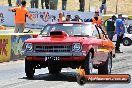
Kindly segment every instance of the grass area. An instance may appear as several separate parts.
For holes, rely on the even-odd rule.
[[[118,0],[118,8],[117,7],[118,11],[116,12],[120,13],[127,14],[131,15],[132,13],[132,0]],[[79,9],[79,0],[66,0],[68,1],[67,4],[67,10],[76,11]],[[107,13],[110,14],[114,14],[116,11],[116,2],[117,0],[107,0]],[[95,8],[99,8],[102,0],[91,0],[92,1],[90,5],[90,6]],[[3,6],[9,5],[8,4],[8,0],[0,0],[0,6],[4,5]],[[89,11],[89,2],[90,0],[85,0],[85,11]],[[58,0],[58,10],[61,10],[62,6],[62,0]],[[27,6],[30,7],[30,0],[27,0],[28,3]],[[15,5],[16,0],[12,0],[13,5]],[[41,8],[40,3],[41,0],[39,0],[39,8]]]

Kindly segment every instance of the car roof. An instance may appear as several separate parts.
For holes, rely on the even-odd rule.
[[[68,21],[64,22],[51,22],[47,24],[94,24],[91,22],[83,22],[71,21]]]

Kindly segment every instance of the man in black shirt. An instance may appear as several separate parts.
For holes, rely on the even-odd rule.
[[[115,26],[116,16],[114,14],[111,19],[107,20],[105,24],[106,30],[109,38],[112,42],[113,37],[115,33]]]

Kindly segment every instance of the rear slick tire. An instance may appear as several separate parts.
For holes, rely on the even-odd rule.
[[[108,54],[107,60],[105,64],[101,66],[99,66],[98,70],[98,74],[111,74],[112,64],[112,58],[111,54]]]

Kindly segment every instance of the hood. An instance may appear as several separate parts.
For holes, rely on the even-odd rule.
[[[48,37],[39,36],[36,38],[27,39],[25,42],[32,43],[74,43],[72,42],[76,43],[74,42],[81,43],[87,42],[91,39],[88,37],[77,37],[73,36],[73,37],[68,35],[66,32],[62,31],[51,31],[50,34],[50,36]]]
[[[62,43],[66,42],[69,43],[74,43],[72,42],[76,43],[74,42],[82,43],[91,41],[90,40],[90,38],[86,37],[71,37],[69,36],[65,38],[59,38],[45,37],[40,37],[27,39],[25,42],[28,43]]]

